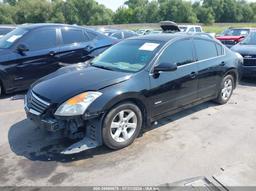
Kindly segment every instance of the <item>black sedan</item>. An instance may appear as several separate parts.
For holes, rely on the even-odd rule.
[[[113,149],[120,149],[132,143],[143,127],[149,127],[152,122],[181,110],[206,101],[213,100],[220,104],[224,104],[228,102],[236,85],[238,77],[237,69],[240,61],[234,53],[218,42],[205,37],[193,36],[185,34],[161,34],[144,36],[123,41],[110,48],[93,60],[89,66],[79,65],[62,69],[40,80],[32,86],[25,98],[25,108],[28,118],[34,121],[37,125],[50,131],[61,131],[71,139],[82,138],[80,141],[66,149],[63,153],[68,154],[75,153],[104,144]]]
[[[116,41],[99,33],[86,28],[71,25],[53,24],[30,24],[28,25],[22,25],[0,39],[0,95],[3,93],[9,93],[26,89],[36,80],[55,71],[64,65],[85,61],[93,58],[101,53],[116,42]]]
[[[232,50],[242,55],[242,56],[244,60],[243,64],[241,64],[239,68],[240,68],[241,77],[256,77],[256,30],[254,30],[241,42],[231,48],[231,50]]]

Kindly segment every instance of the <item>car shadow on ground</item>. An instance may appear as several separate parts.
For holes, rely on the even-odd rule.
[[[243,86],[256,87],[256,78],[244,78],[238,83]]]
[[[22,92],[20,92],[11,94],[7,94],[0,96],[0,101],[2,99],[6,99],[15,100],[24,99],[26,92],[24,91]]]
[[[52,134],[41,129],[36,127],[31,121],[27,120],[23,120],[15,124],[9,129],[8,136],[9,144],[12,151],[19,156],[23,156],[30,160],[35,161],[54,161],[61,162],[65,163],[80,160],[84,160],[90,158],[92,158],[97,155],[101,155],[106,153],[115,152],[111,150],[104,146],[82,152],[78,154],[70,155],[64,155],[59,153],[72,144],[73,143],[69,140],[61,138],[61,136],[57,134]],[[216,104],[212,102],[207,102],[191,108],[170,116],[159,120],[157,124],[152,124],[151,127],[143,129],[140,135],[141,137],[145,133],[177,120],[183,118],[199,111],[204,110],[210,107],[216,107]]]

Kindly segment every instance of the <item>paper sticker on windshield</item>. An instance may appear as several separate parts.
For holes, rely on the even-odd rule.
[[[160,45],[156,43],[146,43],[142,45],[139,49],[140,50],[149,51],[153,51]]]
[[[17,40],[17,39],[21,37],[21,35],[15,35],[11,36],[8,40],[7,38],[7,41],[12,43],[13,42]]]

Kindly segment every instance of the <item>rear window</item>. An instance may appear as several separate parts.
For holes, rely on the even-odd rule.
[[[125,31],[124,34],[124,38],[127,38],[135,36],[135,34],[134,33]]]
[[[88,30],[86,30],[86,32],[89,38],[92,40],[96,38],[97,38],[98,34],[92,31]]]
[[[68,45],[66,44],[71,44],[84,42],[88,41],[88,40],[85,35],[83,31],[84,30],[74,29],[61,29],[62,34],[63,44]]]
[[[227,36],[244,36],[248,35],[249,31],[249,29],[228,29],[224,31],[222,35]]]
[[[0,30],[0,35],[4,35],[12,31],[14,29],[12,28],[3,28],[1,29]]]
[[[122,39],[122,32],[116,32],[118,33],[114,33],[110,36],[117,39]]]
[[[211,58],[216,57],[218,56],[217,49],[215,45],[216,43],[211,41],[199,39],[195,39],[194,41],[197,55],[198,60],[203,60]]]

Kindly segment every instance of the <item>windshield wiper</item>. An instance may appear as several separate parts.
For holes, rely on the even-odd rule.
[[[100,65],[95,65],[91,64],[91,66],[98,68],[99,68],[112,71],[115,69],[108,67]]]

